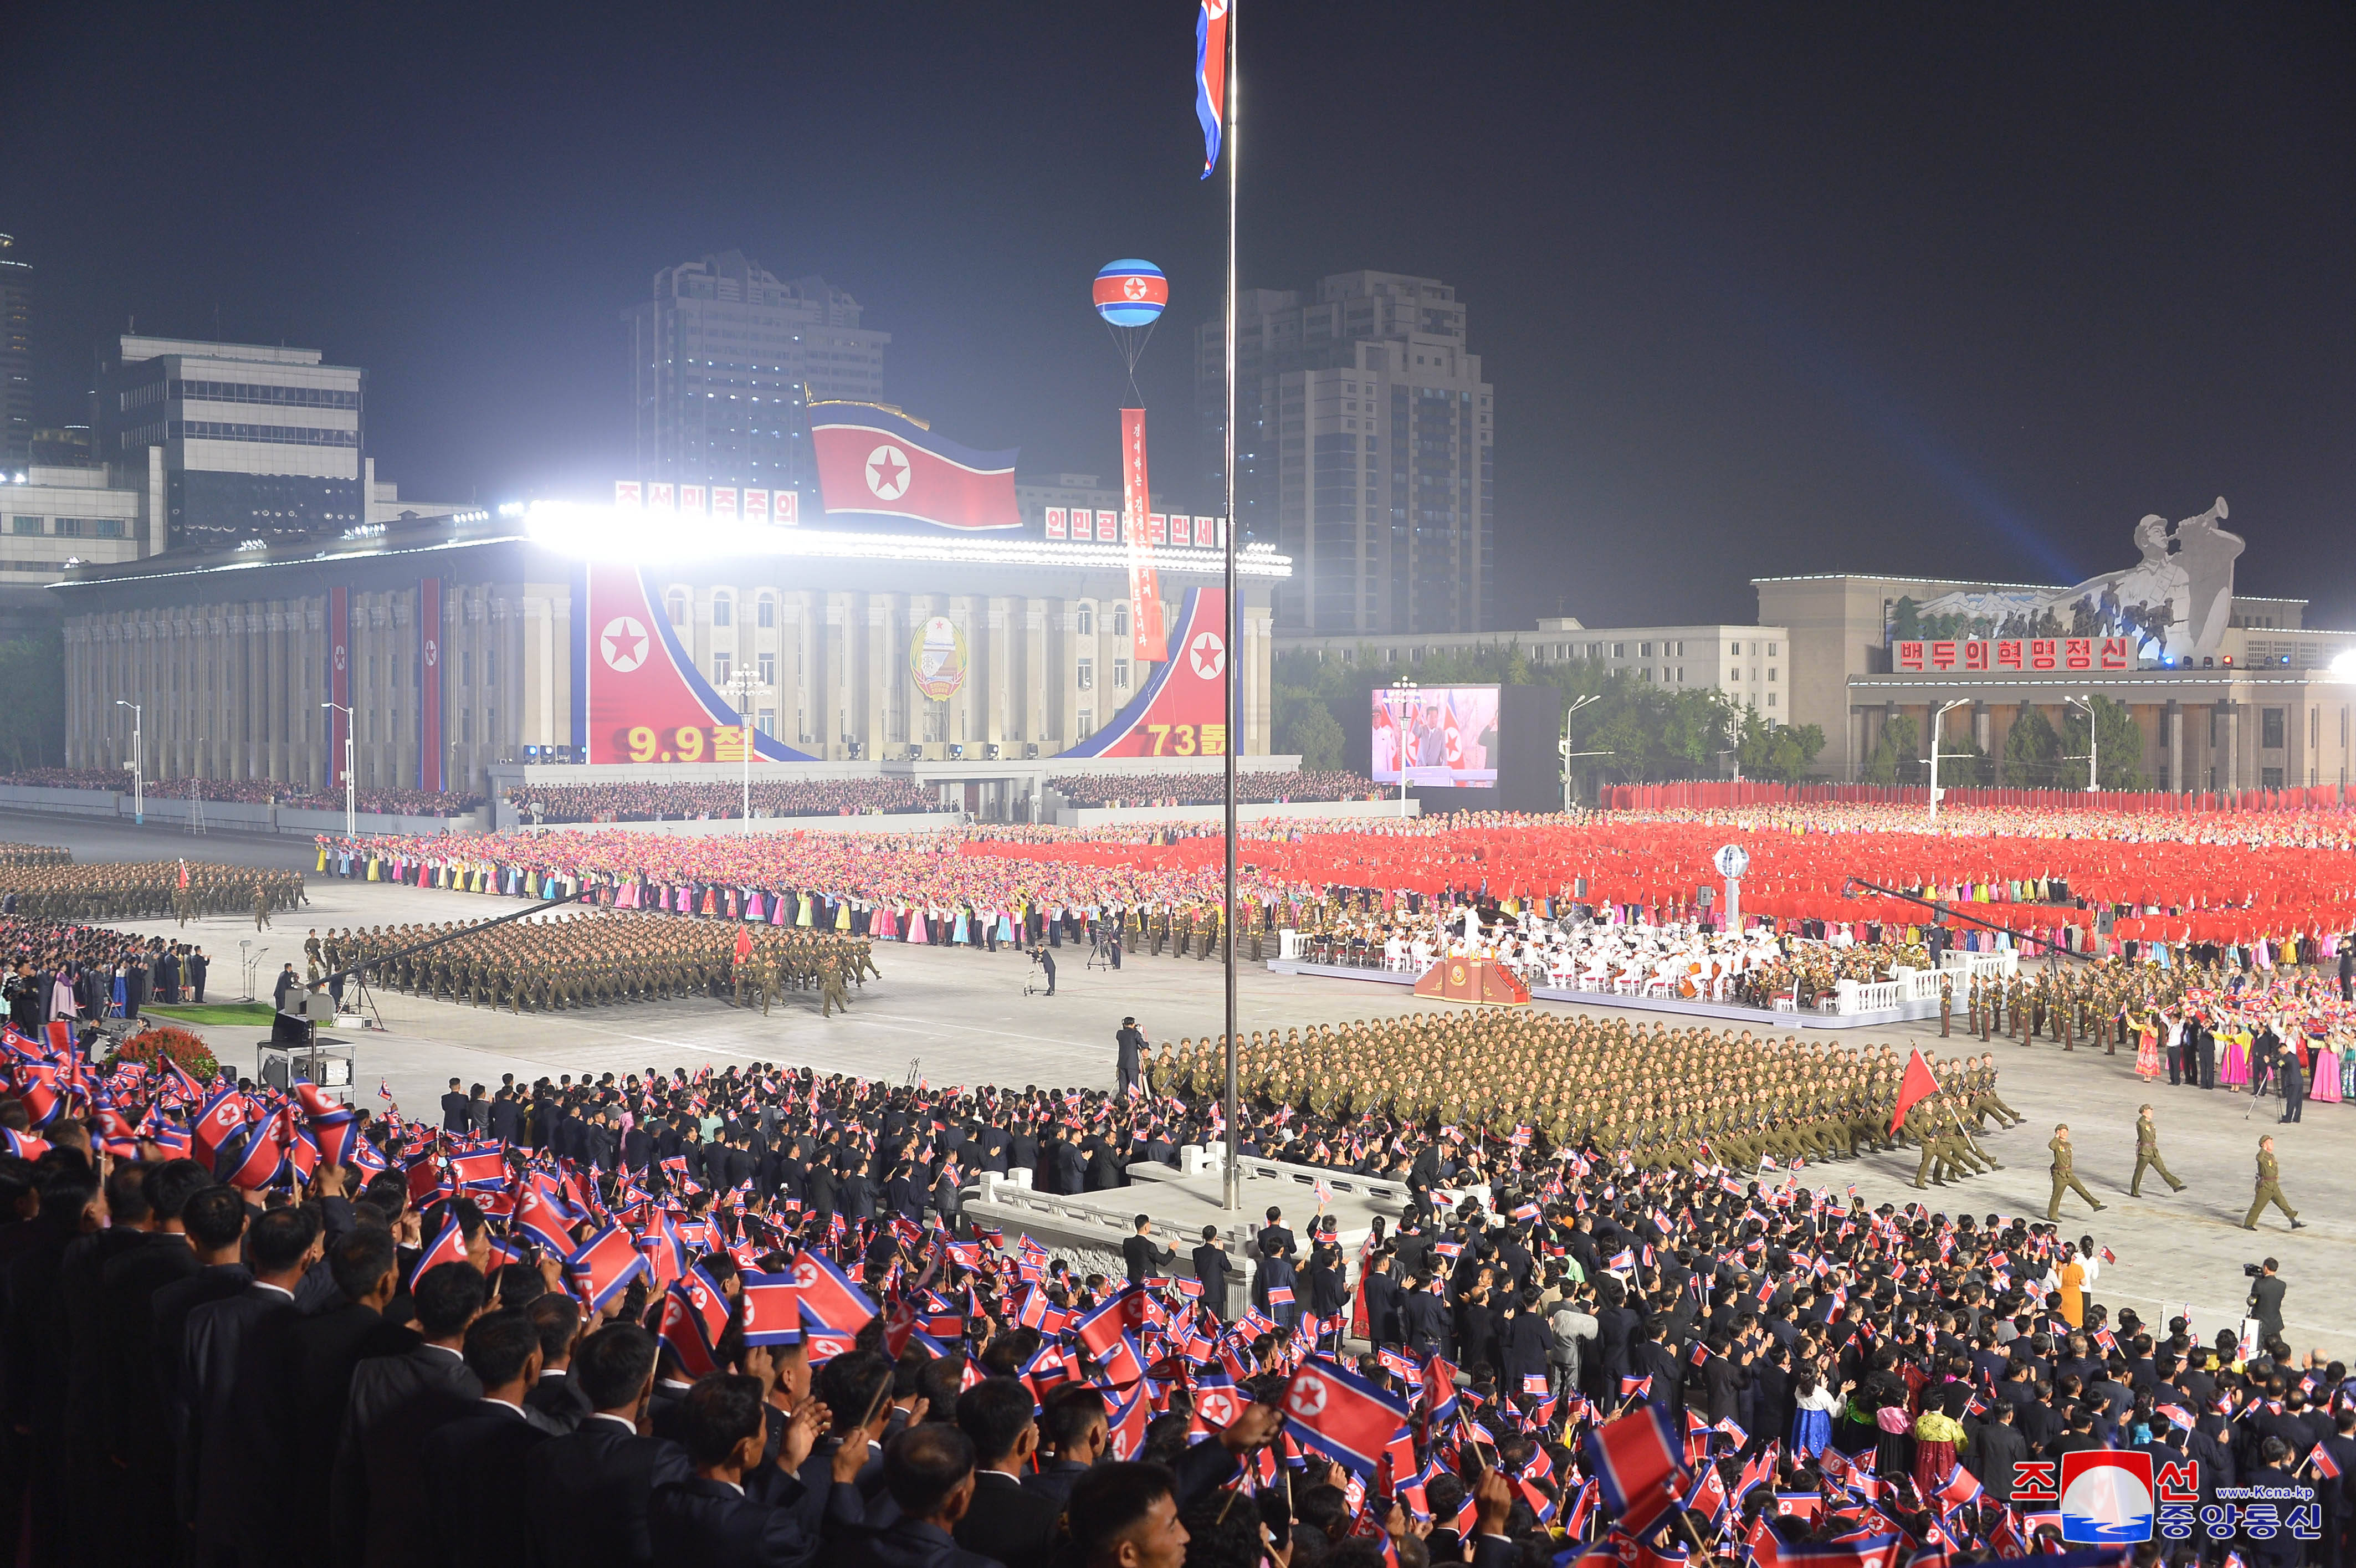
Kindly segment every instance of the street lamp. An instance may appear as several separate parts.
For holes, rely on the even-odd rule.
[[[1402,677],[1387,688],[1387,706],[1394,718],[1394,727],[1398,733],[1398,758],[1399,773],[1401,816],[1408,816],[1409,766],[1407,729],[1400,716],[1402,704],[1411,710],[1419,686],[1418,682]]]
[[[2099,792],[2098,773],[2098,741],[2096,718],[2093,697],[2090,693],[2084,699],[2065,696],[2064,700],[2070,707],[2083,710],[2086,714],[2089,723],[2089,776],[2086,790],[2090,793]]]
[[[1956,699],[1934,708],[1933,715],[1933,733],[1931,739],[1929,811],[1931,821],[1935,822],[1942,794],[1938,781],[1939,763],[1941,757],[1941,741],[1942,722],[1946,712],[1967,705],[1968,699]]]
[[[751,666],[742,666],[727,683],[728,692],[735,699],[743,747],[743,832],[749,837],[752,833],[750,808],[750,780],[754,731],[750,718],[753,704],[761,684]]]
[[[346,723],[342,760],[347,799],[347,838],[356,838],[356,780],[354,765],[354,741],[356,731],[356,717],[351,708],[329,700],[320,703],[322,709],[334,709],[343,714]]]
[[[134,731],[131,762],[127,764],[134,776],[134,825],[144,825],[143,706],[125,699],[116,699],[116,706],[131,709],[134,714]]]
[[[1565,712],[1563,733],[1557,748],[1562,762],[1562,810],[1568,813],[1573,806],[1574,774],[1570,763],[1577,757],[1609,754],[1601,752],[1573,752],[1572,747],[1570,720],[1579,710],[1601,699],[1601,694],[1590,694],[1580,698],[1569,704]]]

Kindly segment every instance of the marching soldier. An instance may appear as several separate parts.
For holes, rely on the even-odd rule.
[[[2073,1174],[2073,1156],[2068,1125],[2056,1125],[2054,1137],[2048,1144],[2052,1156],[2051,1174],[2052,1184],[2047,1216],[2048,1222],[2058,1221],[2064,1189],[2075,1191],[2096,1212],[2102,1211],[2104,1208]]]
[[[2155,1170],[2167,1181],[2172,1191],[2182,1191],[2186,1185],[2174,1178],[2160,1156],[2152,1105],[2147,1104],[2138,1107],[2138,1117],[2136,1125],[2136,1154],[2130,1190],[2131,1197],[2140,1197],[2140,1183],[2147,1166]]]
[[[2257,1157],[2254,1200],[2243,1223],[2244,1230],[2256,1230],[2258,1218],[2269,1203],[2280,1209],[2288,1220],[2292,1230],[2305,1228],[2295,1211],[2290,1208],[2278,1185],[2279,1171],[2273,1136],[2261,1136]]]

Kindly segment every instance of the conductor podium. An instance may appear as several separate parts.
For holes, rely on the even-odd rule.
[[[321,1024],[333,1025],[337,1016],[333,1000],[325,992],[316,990],[289,999],[291,1009],[273,1013],[271,1038],[257,1043],[257,1078],[275,1090],[289,1091],[295,1083],[309,1083],[322,1088],[348,1088],[353,1084],[357,1056],[351,1043],[322,1032]]]
[[[1492,960],[1451,956],[1440,959],[1417,981],[1413,993],[1419,998],[1487,1006],[1519,1007],[1531,1005],[1530,991],[1518,978]]]

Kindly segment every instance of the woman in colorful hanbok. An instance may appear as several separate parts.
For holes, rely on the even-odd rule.
[[[2138,1042],[2135,1071],[2137,1076],[2148,1081],[2157,1079],[2164,1070],[2164,1062],[2159,1044],[2161,1023],[2153,1012],[2147,1010],[2132,1019],[2137,1033]]]
[[[2252,1036],[2239,1019],[2227,1019],[2213,1031],[2220,1049],[2217,1082],[2222,1085],[2236,1088],[2246,1084],[2249,1078],[2248,1049]]]
[[[2309,1035],[2312,1061],[2312,1083],[2308,1096],[2322,1103],[2341,1103],[2344,1093],[2339,1040],[2329,1033]]]

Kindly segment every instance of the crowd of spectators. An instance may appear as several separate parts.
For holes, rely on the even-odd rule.
[[[1046,784],[1076,808],[1217,805],[1226,800],[1223,771],[1181,773],[1083,773],[1051,777]],[[1379,798],[1382,790],[1369,779],[1348,772],[1296,770],[1277,772],[1238,770],[1237,776],[1237,802],[1256,805]]]
[[[1245,1149],[1341,1169],[1407,1164],[1407,1216],[1345,1251],[1331,1218],[1270,1210],[1246,1240],[1162,1236],[1141,1216],[1116,1262],[1085,1265],[968,1222],[966,1173],[1028,1168],[1043,1191],[1108,1193],[1212,1132],[1208,1098],[894,1085],[765,1065],[452,1089],[424,1124],[252,1087],[116,1083],[104,1105],[26,1084],[0,1106],[0,1278],[5,1285],[12,1527],[27,1561],[404,1565],[671,1563],[1044,1568],[1408,1568],[1599,1562],[1884,1566],[1936,1541],[1939,1563],[2058,1550],[2059,1528],[2029,1496],[2029,1464],[2091,1447],[2201,1464],[2202,1489],[2284,1486],[2356,1465],[2345,1366],[2292,1352],[2276,1320],[2248,1343],[2105,1307],[2094,1283],[2109,1252],[2037,1222],[1884,1205],[1709,1167],[1632,1172],[1594,1148],[1561,1159],[1475,1126],[1462,1143],[1412,1125],[1358,1131],[1264,1102],[1248,1105]],[[2350,1512],[2286,1507],[2202,1514],[2207,1540],[2265,1563],[2336,1562]],[[277,1129],[306,1121],[303,1160]]]
[[[316,791],[283,780],[264,779],[182,778],[147,779],[145,788],[148,795],[187,799],[190,795],[209,803],[282,805],[308,810],[342,810],[347,803],[342,790],[331,788]],[[357,790],[358,808],[363,812],[393,815],[452,816],[472,812],[485,804],[479,792],[435,791],[365,786]],[[38,768],[0,775],[0,784],[52,789],[129,792],[129,774],[120,770]]]
[[[605,784],[511,786],[505,795],[527,822],[562,823],[669,820],[742,820],[745,810],[743,784],[630,783]],[[906,778],[856,777],[799,780],[755,779],[750,787],[754,817],[884,815],[937,812],[943,809],[935,795]]]

